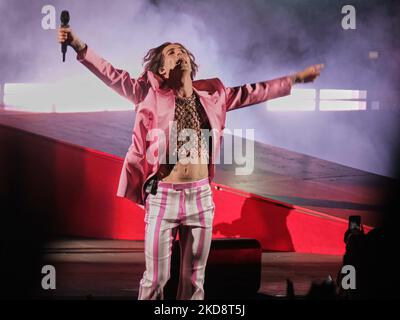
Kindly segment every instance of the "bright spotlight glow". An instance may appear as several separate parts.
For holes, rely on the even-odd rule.
[[[367,110],[367,105],[366,99],[367,95],[367,91],[363,90],[349,90],[327,89],[319,89],[319,111],[338,111],[361,110]],[[317,91],[314,89],[293,89],[291,95],[284,97],[268,101],[267,104],[267,110],[272,111],[312,111],[316,110],[316,95]]]
[[[53,84],[21,83],[6,83],[4,87],[4,99],[5,109],[12,110],[35,112],[79,112],[102,111],[129,110],[133,110],[133,104],[117,94],[112,89],[105,87],[100,81],[88,81],[84,78],[77,78],[65,81],[61,83]]]
[[[363,90],[347,90],[327,89],[321,89],[320,92],[320,99],[323,100],[329,99],[334,100],[342,100],[351,99],[360,100],[364,100],[366,99],[367,91]]]
[[[342,111],[361,110],[366,110],[366,101],[348,101],[333,100],[329,101],[320,101],[320,111]]]

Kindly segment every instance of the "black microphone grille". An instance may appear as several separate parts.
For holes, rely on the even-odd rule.
[[[68,24],[70,19],[69,12],[67,10],[63,10],[61,13],[61,18],[60,16],[61,22],[63,25],[67,25]]]

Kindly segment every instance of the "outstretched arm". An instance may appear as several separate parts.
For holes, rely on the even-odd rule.
[[[291,94],[291,89],[294,84],[311,82],[315,80],[315,78],[319,76],[321,69],[325,66],[322,64],[318,64],[309,67],[298,73],[288,76],[270,80],[234,87],[229,87],[225,88],[226,98],[226,110],[229,111],[259,103],[276,98],[285,96]]]
[[[147,81],[141,77],[138,80],[131,78],[128,72],[124,70],[118,69],[112,66],[113,65],[97,54],[89,47],[73,32],[71,28],[66,28],[60,27],[57,34],[59,43],[65,42],[77,52],[77,59],[99,78],[108,86],[117,92],[117,93],[126,98],[135,104],[138,104],[141,100],[144,92],[147,86]]]
[[[308,67],[302,71],[299,72],[291,76],[292,82],[293,84],[298,83],[305,83],[312,82],[319,76],[321,71],[324,67],[324,64],[317,64]]]

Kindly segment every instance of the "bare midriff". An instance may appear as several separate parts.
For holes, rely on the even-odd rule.
[[[158,178],[163,181],[172,183],[187,182],[199,180],[203,179],[208,177],[208,164],[193,164],[191,163],[187,164],[183,164],[179,162],[174,165],[172,169],[171,169],[170,165],[161,165],[158,174]]]

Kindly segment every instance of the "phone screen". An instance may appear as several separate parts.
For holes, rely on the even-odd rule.
[[[360,229],[361,223],[361,216],[350,216],[349,219],[349,229],[352,230],[356,229]]]

